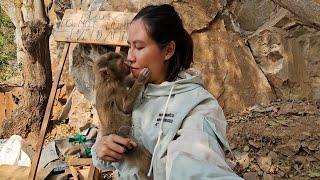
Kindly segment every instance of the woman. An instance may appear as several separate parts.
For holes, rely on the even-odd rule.
[[[228,148],[226,137],[226,123],[223,112],[215,98],[203,88],[200,77],[195,70],[189,69],[193,59],[193,43],[191,37],[184,29],[180,18],[172,6],[168,5],[159,6],[149,6],[144,8],[133,18],[128,30],[128,39],[129,49],[127,58],[131,63],[131,71],[136,78],[143,68],[148,68],[151,73],[149,83],[136,102],[132,116],[134,126],[132,131],[136,141],[115,135],[100,137],[92,149],[93,163],[98,169],[118,169],[120,179],[138,179],[138,169],[127,164],[125,160],[121,162],[125,150],[134,148],[137,143],[143,144],[153,155],[149,173],[156,179],[206,179],[210,178],[225,179],[241,179],[236,176],[225,162],[223,148]]]

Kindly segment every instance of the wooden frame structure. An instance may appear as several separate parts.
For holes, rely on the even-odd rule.
[[[59,62],[58,71],[54,79],[48,102],[46,108],[45,114],[42,123],[38,142],[36,148],[36,153],[32,161],[31,167],[29,175],[29,179],[35,180],[44,141],[54,102],[58,86],[62,72],[70,47],[79,43],[107,45],[112,45],[116,46],[116,52],[120,52],[121,46],[127,46],[127,28],[136,13],[128,13],[109,11],[85,11],[68,9],[65,13],[60,26],[54,33],[55,40],[61,42],[66,42]],[[90,165],[88,180],[97,179],[98,170],[93,165],[91,160]],[[85,163],[88,164],[88,158]]]

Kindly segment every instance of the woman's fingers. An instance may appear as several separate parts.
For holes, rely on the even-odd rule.
[[[123,158],[123,154],[118,153],[115,151],[111,149],[108,151],[107,157],[108,156],[116,160],[121,160]]]
[[[132,148],[137,146],[137,144],[132,140],[128,138],[124,138],[120,136],[114,134],[110,134],[112,135],[105,136],[100,139],[97,144],[97,154],[99,158],[103,160],[112,162],[116,162],[122,159],[126,149],[132,149]]]
[[[137,146],[137,144],[132,140],[128,138],[124,138],[120,136],[116,135],[112,134],[114,135],[109,135],[112,140],[117,143],[124,146],[129,149],[133,149],[132,148]]]
[[[135,143],[133,140],[130,140],[130,144],[134,147],[137,147],[136,141]]]
[[[113,142],[109,144],[108,147],[110,149],[116,152],[121,154],[125,152],[127,150],[125,148],[120,145],[116,143]]]

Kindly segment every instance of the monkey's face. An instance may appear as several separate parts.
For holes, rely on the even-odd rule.
[[[113,70],[113,74],[115,75],[118,75],[122,77],[124,77],[130,74],[131,73],[130,66],[126,63],[125,63],[123,58],[119,58],[111,60],[110,65],[109,67],[112,72]]]
[[[110,52],[106,54],[101,56],[95,63],[94,66],[94,71],[96,72],[96,76],[97,75],[103,79],[105,79],[109,77],[115,79],[117,79],[121,81],[127,76],[131,73],[130,67],[131,66],[124,62],[125,58],[123,55],[114,52]]]

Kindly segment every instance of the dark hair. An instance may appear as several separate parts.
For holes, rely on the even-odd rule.
[[[134,21],[140,19],[145,23],[147,32],[152,39],[156,42],[161,49],[166,47],[171,41],[175,42],[176,46],[174,55],[170,58],[166,75],[166,81],[174,81],[177,77],[180,71],[188,69],[193,61],[193,42],[191,37],[185,29],[184,30],[183,24],[181,19],[175,10],[173,6],[166,4],[162,5],[156,6],[153,5],[147,6],[140,10],[136,16],[131,20]]]

